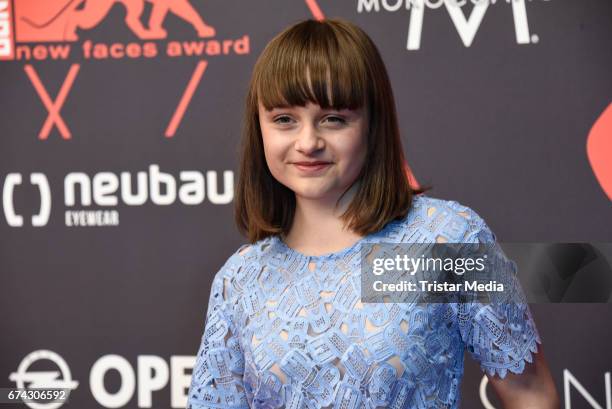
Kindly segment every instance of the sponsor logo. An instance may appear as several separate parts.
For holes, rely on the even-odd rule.
[[[127,359],[119,355],[112,354],[100,357],[92,366],[90,372],[90,390],[95,400],[104,407],[122,407],[128,404],[136,394],[138,407],[151,408],[153,392],[161,390],[170,383],[170,408],[185,408],[187,404],[187,393],[191,380],[191,374],[187,373],[195,365],[195,356],[171,356],[169,365],[163,358],[153,355],[139,355],[137,358],[136,371]],[[104,384],[104,377],[110,370],[119,374],[121,385],[118,391],[109,391]]]
[[[208,63],[206,59],[229,55],[245,55],[250,53],[250,36],[246,34],[225,38],[217,38],[217,29],[207,22],[189,0],[47,0],[43,2],[33,2],[29,0],[0,0],[0,60],[25,61],[24,70],[48,114],[38,135],[39,140],[46,140],[53,129],[57,129],[62,139],[67,140],[72,138],[69,124],[60,111],[75,84],[83,64],[92,61],[123,60],[153,60],[160,57],[172,59],[182,58],[199,59],[179,100],[164,132],[166,138],[172,138],[177,130],[206,69]],[[55,99],[49,94],[36,69],[31,65],[31,61],[71,61],[71,65]],[[124,9],[125,17],[120,24],[125,25],[131,38],[127,40],[112,38],[108,41],[100,41],[89,37],[90,30],[105,24],[110,12],[116,6]],[[193,37],[178,41],[173,39],[163,25],[169,15],[186,25]],[[114,20],[109,25],[118,25]]]
[[[18,173],[9,173],[5,178],[2,191],[2,200],[4,215],[9,226],[16,227],[23,227],[23,216],[16,213],[14,205],[13,195],[16,187],[22,184],[22,175]],[[39,212],[31,217],[31,225],[35,227],[41,227],[47,224],[51,210],[51,196],[49,184],[46,175],[38,172],[30,174],[30,183],[38,187],[40,198],[40,208]]]
[[[49,350],[37,350],[27,355],[20,363],[16,371],[9,375],[9,380],[14,381],[17,388],[39,388],[43,389],[52,388],[59,388],[73,390],[78,387],[79,382],[72,379],[71,372],[66,362],[61,356],[54,352]],[[59,371],[30,371],[29,369],[32,365],[41,360],[50,360]],[[24,403],[32,409],[56,409],[62,406],[65,402],[51,402],[47,403],[29,402]]]
[[[184,205],[200,205],[207,199],[211,204],[220,205],[228,204],[233,200],[234,184],[234,172],[226,169],[220,176],[217,171],[200,172],[196,170],[180,171],[177,176],[160,170],[159,164],[151,164],[147,171],[141,171],[134,174],[127,172],[100,172],[91,176],[83,172],[70,172],[64,178],[63,189],[64,207],[64,223],[66,227],[105,226],[119,226],[119,206],[142,206],[148,203],[160,206],[172,205],[178,202]],[[4,180],[2,191],[2,206],[7,224],[12,227],[24,227],[24,216],[18,213],[15,208],[14,193],[24,180],[21,173],[9,173]],[[51,215],[52,190],[45,174],[37,172],[30,174],[30,183],[38,188],[40,200],[40,211],[31,217],[31,225],[35,227],[47,226]]]
[[[456,29],[465,48],[471,46],[486,13],[490,5],[503,4],[504,0],[484,0],[472,1],[473,7],[468,17],[461,8],[469,2],[465,0],[358,0],[357,7],[358,13],[364,13],[378,12],[382,9],[388,12],[397,12],[401,10],[410,11],[410,17],[407,36],[406,49],[410,51],[420,50],[425,13],[426,9],[437,9],[444,6],[449,15],[450,20]],[[516,43],[522,45],[539,43],[540,39],[537,34],[530,34],[525,0],[505,0],[505,3],[510,3],[512,12],[515,32]]]
[[[153,392],[162,390],[170,385],[170,408],[184,408],[187,404],[187,392],[190,385],[192,375],[187,372],[193,370],[197,357],[186,355],[171,355],[169,361],[159,356],[153,355],[137,355],[135,368],[124,356],[116,354],[108,354],[100,357],[94,362],[89,371],[89,389],[96,402],[102,406],[116,408],[128,405],[133,398],[137,397],[137,407],[152,407]],[[24,357],[18,366],[17,370],[9,375],[9,380],[15,383],[16,388],[62,388],[74,390],[79,386],[79,381],[73,380],[68,363],[58,354],[49,350],[37,350]],[[586,401],[590,408],[599,409],[612,407],[612,377],[610,372],[603,373],[603,389],[600,394],[603,398],[603,402],[598,401],[570,370],[566,368],[563,372],[563,394],[564,408],[572,409],[572,398],[583,408]],[[479,387],[479,395],[484,409],[495,409],[488,396],[488,377],[483,375]],[[119,374],[120,384],[118,390],[109,391],[105,385],[104,380],[109,371]],[[51,371],[33,371],[29,368],[41,360],[49,360],[58,369]],[[58,409],[63,402],[44,403],[27,402],[28,406],[33,409]],[[574,396],[577,392],[581,399]]]
[[[76,57],[86,60],[153,58],[163,54],[169,57],[198,57],[249,53],[249,35],[244,35],[235,39],[216,39],[216,28],[206,23],[188,0],[49,0],[39,4],[26,0],[15,0],[15,46],[9,48],[10,54],[2,47],[4,58],[12,57],[17,60],[64,60]],[[125,17],[123,22],[137,41],[123,42],[95,42],[87,38],[88,31],[104,23],[110,11],[116,4],[125,7]],[[166,40],[170,36],[163,26],[166,18],[170,14],[179,19],[191,27],[195,36],[198,40],[158,42],[149,40]],[[0,1],[0,38],[6,38],[10,33],[10,9],[9,1]],[[143,17],[147,4],[151,7],[147,23],[143,23]],[[74,48],[75,43],[81,41],[80,47]]]
[[[586,148],[588,160],[595,176],[602,189],[609,199],[612,200],[612,128],[612,104],[610,104],[595,122],[590,131],[587,139]]]
[[[98,26],[107,16],[112,7],[117,3],[122,4],[125,8],[125,24],[139,39],[164,39],[168,36],[163,26],[166,16],[170,13],[183,20],[193,27],[199,37],[205,38],[214,36],[216,32],[212,26],[207,25],[188,0],[147,0],[152,4],[152,8],[147,26],[143,25],[141,18],[145,9],[145,0],[49,0],[39,3],[34,3],[23,0],[17,0],[16,14],[17,38],[18,42],[67,41],[75,41],[79,39],[77,29],[88,30]]]
[[[611,372],[605,372],[603,377],[604,387],[603,396],[605,396],[605,402],[602,406],[596,400],[571,372],[569,369],[563,369],[563,399],[565,409],[572,409],[572,390],[575,390],[582,398],[578,407],[584,407],[582,400],[588,402],[590,408],[597,409],[612,408],[612,381]],[[479,394],[482,404],[485,409],[496,409],[487,396],[488,379],[486,375],[482,377],[479,388]]]
[[[114,354],[108,354],[97,359],[91,367],[89,375],[89,386],[91,394],[97,403],[103,407],[112,408],[122,407],[128,404],[136,394],[138,407],[148,408],[152,407],[153,392],[161,390],[170,384],[170,408],[185,408],[187,404],[187,393],[191,380],[191,374],[186,372],[192,369],[195,363],[195,356],[171,356],[169,363],[161,357],[153,355],[137,355],[136,370],[125,357]],[[80,384],[71,378],[70,370],[64,359],[55,352],[47,350],[38,350],[27,355],[19,365],[17,371],[10,374],[9,379],[15,382],[17,387],[22,388],[27,384],[32,388],[62,388],[75,389]],[[27,369],[34,363],[45,359],[50,360],[58,367],[59,371],[34,372]],[[108,372],[115,372],[119,375],[120,383],[119,389],[115,391],[109,391],[103,382]],[[43,404],[33,402],[26,404],[33,409],[58,409],[64,402],[47,403]]]
[[[0,0],[0,60],[13,58],[13,53],[14,47],[12,27],[12,17],[11,2],[7,0]]]

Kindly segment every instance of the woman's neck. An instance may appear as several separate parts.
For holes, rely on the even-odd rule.
[[[296,196],[296,208],[292,226],[289,233],[282,239],[288,246],[295,250],[308,255],[317,255],[340,251],[351,246],[363,236],[344,228],[344,222],[340,217],[347,209],[359,187],[359,180],[349,189],[336,206],[337,196],[324,200],[314,200]]]

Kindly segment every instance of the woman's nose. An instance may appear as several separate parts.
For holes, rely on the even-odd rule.
[[[298,136],[295,147],[297,150],[305,154],[309,154],[317,151],[323,148],[325,145],[324,141],[319,132],[313,125],[308,125],[303,127]]]

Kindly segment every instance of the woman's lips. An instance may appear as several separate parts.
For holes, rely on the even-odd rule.
[[[310,173],[312,173],[317,172],[326,168],[332,164],[331,162],[294,162],[293,165],[299,170],[303,172]]]

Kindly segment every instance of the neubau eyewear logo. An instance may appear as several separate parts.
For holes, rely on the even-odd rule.
[[[6,176],[3,186],[2,197],[3,209],[8,225],[14,227],[22,227],[24,223],[23,216],[17,213],[14,206],[14,202],[13,198],[16,187],[22,184],[22,175],[18,173],[11,173]],[[51,194],[49,184],[46,176],[42,173],[31,173],[29,179],[31,184],[38,187],[40,198],[40,208],[39,212],[31,217],[31,224],[35,227],[41,227],[46,225],[49,219],[51,208]]]
[[[226,170],[220,175],[215,171],[207,171],[187,170],[178,172],[178,176],[161,170],[158,164],[151,164],[147,171],[114,173],[103,171],[90,176],[83,172],[71,172],[65,175],[63,183],[64,205],[64,222],[66,227],[84,227],[119,226],[119,206],[128,207],[143,206],[149,203],[159,206],[166,206],[175,204],[192,205],[202,204],[205,199],[212,204],[219,205],[229,204],[233,199],[234,185],[234,171]],[[22,185],[24,177],[19,173],[10,173],[5,177],[2,189],[2,207],[7,224],[11,227],[24,227],[24,215],[16,209],[14,197],[15,193]],[[31,226],[42,227],[48,224],[51,214],[51,187],[45,174],[37,172],[29,175],[30,183],[38,188],[40,200],[40,207],[38,213],[31,216]]]
[[[468,17],[464,12],[463,7],[468,4],[468,0],[359,0],[357,7],[359,13],[366,12],[378,12],[382,9],[389,12],[396,12],[404,10],[410,11],[410,16],[406,46],[408,51],[420,50],[425,13],[426,9],[437,9],[444,6],[450,17],[451,21],[454,25],[464,46],[470,47],[489,7],[497,4],[501,5],[510,3],[514,24],[516,43],[521,45],[538,43],[540,39],[537,34],[530,33],[526,4],[525,0],[477,0],[469,0],[473,7]],[[539,0],[545,2],[551,0]]]

